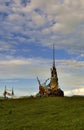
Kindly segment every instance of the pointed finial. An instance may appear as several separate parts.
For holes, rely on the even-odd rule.
[[[6,84],[5,86],[5,92],[6,90]]]
[[[55,54],[54,47],[54,43],[53,45],[53,66],[55,66]]]
[[[14,95],[14,91],[12,87],[12,95]]]

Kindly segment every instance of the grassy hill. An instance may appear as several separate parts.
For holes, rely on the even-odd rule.
[[[84,130],[84,97],[62,97],[64,98],[58,97],[43,97],[45,98],[28,99],[30,98],[18,99],[0,100],[0,130]]]

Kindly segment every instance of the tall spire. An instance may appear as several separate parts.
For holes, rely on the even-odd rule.
[[[6,84],[5,86],[5,92],[6,90]]]
[[[51,89],[56,89],[54,90],[58,89],[58,80],[57,73],[55,65],[55,57],[54,44],[53,45],[53,65],[51,69]]]
[[[54,47],[54,43],[53,45],[53,67],[55,67],[55,54]]]
[[[14,91],[12,87],[12,96],[14,96]]]

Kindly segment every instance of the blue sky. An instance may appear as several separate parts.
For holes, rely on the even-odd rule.
[[[42,0],[0,0],[0,96],[3,93],[5,85],[6,85],[8,89],[14,88],[15,94],[17,96],[29,95],[34,94],[38,92],[38,84],[36,78],[38,76],[42,82],[50,77],[50,69],[52,66],[52,46],[54,42],[55,48],[55,55],[56,65],[59,81],[59,85],[64,91],[66,95],[70,95],[77,94],[84,95],[84,1],[82,0],[79,1],[75,0],[46,0],[48,1]]]

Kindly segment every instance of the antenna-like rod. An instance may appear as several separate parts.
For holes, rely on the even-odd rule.
[[[53,45],[53,66],[55,66],[55,54],[54,47],[54,43]]]
[[[37,76],[37,80],[40,87],[41,84],[39,78]]]
[[[5,86],[5,92],[6,90],[6,84]]]
[[[12,96],[14,96],[14,91],[12,87]]]

